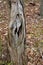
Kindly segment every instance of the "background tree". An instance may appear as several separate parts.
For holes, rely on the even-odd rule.
[[[40,0],[40,14],[43,19],[43,0]]]

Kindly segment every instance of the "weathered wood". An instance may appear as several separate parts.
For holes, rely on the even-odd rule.
[[[19,0],[11,0],[11,17],[9,27],[9,35],[10,41],[8,45],[10,53],[11,59],[11,61],[15,63],[15,65],[23,65],[22,62],[22,55],[24,51],[24,47],[25,33],[25,22],[24,18],[23,5],[21,1]]]

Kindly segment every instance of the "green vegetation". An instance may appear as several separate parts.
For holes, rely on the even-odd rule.
[[[0,61],[0,65],[11,65],[11,62],[7,63],[9,62]]]

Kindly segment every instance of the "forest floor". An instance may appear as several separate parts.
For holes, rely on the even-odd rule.
[[[27,1],[25,4],[25,10],[24,8],[25,13],[26,23],[26,43],[25,48],[26,46],[25,53],[26,57],[27,55],[27,65],[43,65],[43,57],[42,59],[43,55],[43,19],[41,19],[40,12],[40,1],[33,2],[31,1]]]
[[[43,19],[41,19],[41,17],[40,17],[40,3],[39,0],[38,1],[37,0],[35,0],[36,2],[32,2],[31,0],[29,1],[29,0],[27,0],[24,2],[24,12],[25,12],[25,19],[26,19],[26,44],[25,44],[25,56],[26,56],[27,65],[43,65]],[[7,0],[0,0],[0,65],[2,65],[1,63],[2,63],[3,60],[3,64],[5,62],[5,65],[7,65],[6,62],[9,62],[11,60],[9,59],[9,54],[8,54],[7,45],[5,40],[6,40],[6,37],[8,32],[8,24],[9,22],[8,22],[9,21],[9,11],[11,10],[9,9],[8,1]],[[5,62],[5,61],[7,61]]]

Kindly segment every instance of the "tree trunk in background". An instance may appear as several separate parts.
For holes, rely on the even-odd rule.
[[[43,19],[43,0],[41,0],[40,10],[40,14]]]

